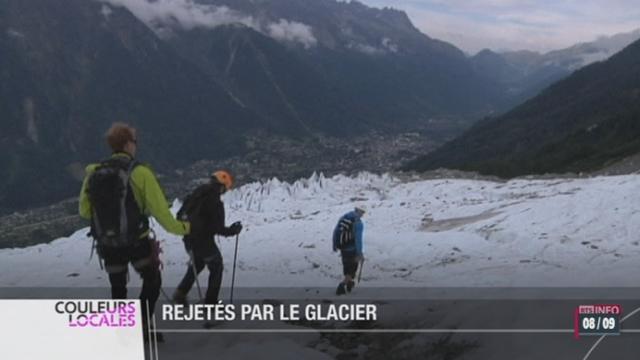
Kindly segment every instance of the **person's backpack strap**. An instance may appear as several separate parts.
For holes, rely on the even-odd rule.
[[[121,180],[124,185],[124,193],[120,200],[120,234],[122,238],[128,237],[129,229],[127,209],[127,200],[131,186],[130,182],[131,174],[134,168],[138,163],[134,160],[129,160],[129,163],[127,167],[127,171],[120,173]]]
[[[124,194],[120,200],[120,234],[128,235],[129,231],[129,221],[127,209],[127,199],[129,195],[129,191],[134,191],[131,187],[131,174],[133,171],[140,163],[134,159],[130,159],[126,174],[122,174],[123,178],[122,179],[123,184],[125,184],[124,190]],[[134,197],[133,201],[135,201],[135,194],[130,194]],[[138,205],[138,212],[140,209]]]
[[[347,216],[343,216],[339,221],[338,228],[339,226],[339,244],[338,248],[343,249],[353,245],[355,238],[355,233],[354,219]]]

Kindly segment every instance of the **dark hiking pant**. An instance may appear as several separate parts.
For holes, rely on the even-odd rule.
[[[342,253],[343,275],[348,276],[355,280],[357,270],[359,264],[355,252],[351,252],[343,251]]]
[[[162,283],[160,270],[157,263],[154,262],[152,248],[150,239],[141,239],[139,244],[126,248],[104,248],[99,251],[104,262],[105,269],[108,273],[111,286],[112,299],[127,299],[127,291],[128,265],[130,262],[138,274],[142,277],[143,283],[139,298],[141,300],[142,320],[145,325],[147,321],[147,316],[151,317],[154,313],[155,305],[158,299]]]
[[[190,255],[198,275],[203,270],[206,265],[209,271],[208,285],[204,301],[207,304],[217,304],[221,285],[223,269],[223,263],[221,254],[217,246],[214,245],[209,252],[208,256],[204,257],[196,252],[191,252]],[[178,286],[178,290],[179,290],[186,294],[190,291],[195,281],[194,266],[190,263],[185,275]]]

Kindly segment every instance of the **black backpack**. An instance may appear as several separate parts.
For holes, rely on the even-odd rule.
[[[176,218],[182,221],[196,222],[201,219],[203,215],[203,211],[207,198],[210,194],[210,185],[206,184],[198,187],[190,194],[186,197],[180,209],[179,209]]]
[[[194,241],[201,241],[210,238],[213,234],[211,227],[211,215],[208,210],[208,203],[214,195],[214,187],[210,184],[203,184],[198,187],[186,197],[176,216],[178,220],[191,222],[191,233],[187,235],[182,239],[190,243]]]
[[[92,207],[91,234],[96,240],[98,247],[122,248],[131,246],[138,240],[143,233],[149,229],[148,218],[143,215],[135,199],[130,182],[130,174],[139,163],[126,157],[115,157],[100,163],[88,180],[87,189],[87,194]]]
[[[344,217],[339,220],[338,225],[338,229],[337,248],[342,250],[349,248],[355,245],[355,220],[348,217]]]

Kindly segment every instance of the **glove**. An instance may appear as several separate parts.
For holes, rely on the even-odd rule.
[[[241,223],[241,222],[237,221],[239,222],[234,222],[230,227],[230,229],[233,235],[237,235],[241,232],[243,227]]]
[[[356,261],[356,262],[360,263],[364,261],[365,259],[363,254],[359,254],[361,255],[357,255],[355,259]]]

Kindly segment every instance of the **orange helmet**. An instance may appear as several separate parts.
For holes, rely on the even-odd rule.
[[[222,170],[218,170],[218,171],[213,172],[212,177],[216,179],[219,183],[224,185],[227,191],[231,189],[234,181],[232,176],[228,171]]]

